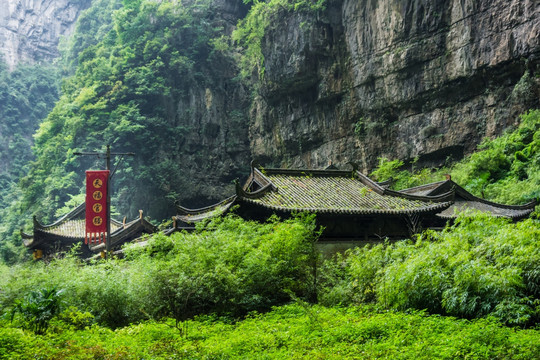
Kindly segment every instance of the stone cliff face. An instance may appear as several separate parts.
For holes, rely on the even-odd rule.
[[[19,63],[46,62],[58,57],[59,53],[57,48],[60,37],[69,35],[72,31],[80,12],[90,6],[92,0],[3,0],[0,9],[0,37],[1,51],[5,61],[11,70]]]
[[[258,97],[253,103],[250,133],[252,154],[261,164],[297,167],[324,167],[330,162],[343,167],[349,160],[359,163],[364,170],[372,169],[380,156],[410,160],[418,157],[421,165],[440,165],[449,157],[459,158],[472,151],[482,138],[499,134],[518,120],[517,115],[529,108],[539,106],[540,38],[540,3],[534,0],[330,0],[324,13],[312,14],[281,10],[266,33],[262,45],[265,58],[265,77]]]
[[[248,129],[250,98],[248,89],[237,78],[237,67],[232,57],[217,52],[206,60],[199,60],[198,81],[188,80],[181,84],[183,96],[174,99],[174,105],[170,117],[170,126],[174,131],[169,139],[161,139],[173,143],[176,150],[160,156],[164,164],[169,161],[175,165],[176,172],[173,179],[165,180],[171,187],[163,190],[179,192],[174,200],[179,200],[183,205],[196,208],[210,204],[234,194],[234,180],[238,178],[245,179],[249,173],[250,154]],[[212,9],[215,15],[212,20],[212,27],[222,29],[226,35],[230,35],[240,18],[246,15],[247,9],[241,0],[213,0]],[[173,214],[172,200],[169,204],[170,209],[163,209],[162,199],[147,199],[157,202],[156,209],[149,212],[156,217]]]
[[[204,64],[202,72],[213,81],[191,84],[170,109],[172,127],[179,127],[171,137],[177,150],[163,154],[163,165],[174,164],[180,170],[164,181],[165,191],[184,191],[176,197],[189,207],[205,205],[233,192],[232,178],[247,176],[250,158],[265,166],[322,168],[331,163],[343,168],[349,161],[357,162],[364,171],[372,169],[380,156],[410,160],[418,157],[419,165],[441,165],[448,157],[459,158],[472,151],[482,138],[499,134],[517,121],[517,115],[527,109],[540,106],[540,4],[535,0],[327,0],[327,8],[321,12],[281,10],[271,15],[270,25],[262,39],[265,73],[264,79],[248,89],[236,79],[238,73],[233,57],[216,56],[213,63]],[[91,4],[91,0],[10,0],[0,10],[0,47],[10,67],[25,61],[48,61],[58,56],[57,46],[59,37],[70,33],[80,12]],[[228,35],[248,10],[241,0],[215,0],[216,24]]]

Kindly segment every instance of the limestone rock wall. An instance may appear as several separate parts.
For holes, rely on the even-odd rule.
[[[213,78],[212,84],[201,83],[186,90],[186,97],[177,100],[172,118],[186,124],[185,130],[174,135],[178,151],[162,155],[164,159],[180,166],[181,171],[169,183],[191,191],[178,195],[189,206],[205,205],[233,192],[232,179],[245,177],[249,171],[249,162],[251,158],[265,166],[324,167],[331,163],[343,168],[350,160],[359,163],[364,171],[372,169],[380,156],[410,160],[418,157],[420,165],[440,165],[450,157],[458,158],[472,151],[484,136],[496,136],[517,122],[517,115],[527,109],[539,106],[540,72],[540,3],[536,0],[327,0],[326,10],[317,12],[288,10],[284,7],[270,16],[270,25],[262,41],[266,77],[249,89],[235,79],[238,75],[234,57],[218,57],[203,70]],[[57,46],[59,37],[70,33],[80,12],[91,4],[91,0],[6,0],[0,8],[0,49],[11,68],[21,62],[52,61],[58,54]],[[240,0],[216,0],[216,22],[228,35],[248,10]]]
[[[330,0],[327,9],[321,13],[302,13],[283,10],[275,16],[275,23],[266,33],[263,43],[266,76],[258,98],[253,102],[250,134],[253,157],[263,164],[298,167],[322,167],[331,162],[339,166],[351,161],[358,162],[366,171],[374,166],[379,156],[409,160],[419,156],[420,165],[440,165],[449,157],[459,158],[475,149],[482,138],[499,134],[516,122],[518,113],[539,105],[540,41],[540,2],[532,0]]]
[[[90,6],[92,0],[3,0],[0,9],[0,50],[8,66],[12,69],[19,63],[47,62],[59,56],[57,47],[60,37],[69,35],[72,31],[80,12]]]
[[[234,179],[244,179],[248,176],[251,157],[248,129],[249,119],[248,110],[250,106],[250,93],[244,84],[236,79],[238,71],[234,56],[217,52],[208,60],[201,60],[197,72],[201,72],[196,81],[192,79],[182,84],[184,96],[176,99],[170,118],[174,120],[170,127],[177,129],[168,141],[175,144],[177,150],[162,156],[163,162],[169,161],[174,164],[178,170],[173,179],[168,181],[172,186],[172,190],[178,191],[177,199],[185,206],[195,208],[212,204],[234,193]],[[214,0],[212,8],[216,15],[212,20],[212,27],[222,29],[224,34],[230,36],[239,19],[246,15],[247,8],[241,0]],[[168,213],[164,212],[168,215],[175,209],[170,208]]]

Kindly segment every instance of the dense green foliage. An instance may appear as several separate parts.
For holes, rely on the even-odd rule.
[[[516,223],[483,215],[472,217],[460,217],[454,225],[441,232],[426,231],[414,242],[402,242],[357,248],[327,264],[325,273],[326,285],[320,299],[325,304],[347,304],[363,302],[375,302],[384,308],[407,309],[426,309],[430,312],[467,318],[480,317],[490,315],[509,325],[532,325],[540,323],[540,222],[531,219]]]
[[[33,133],[52,108],[59,95],[59,88],[58,73],[52,66],[32,65],[20,65],[10,73],[2,61],[0,65],[0,206],[0,259],[9,259],[13,261],[19,259],[21,251],[18,234],[22,221],[20,207],[16,205],[20,201],[22,194],[21,189],[17,186],[19,178],[27,174],[30,163],[34,157],[31,150]]]
[[[183,189],[186,181],[180,175],[179,165],[182,154],[181,146],[191,128],[187,120],[191,110],[179,111],[178,104],[183,101],[189,103],[191,88],[208,86],[219,79],[207,62],[220,54],[213,51],[211,41],[221,30],[212,23],[214,12],[210,1],[202,0],[187,3],[146,1],[123,1],[123,6],[117,9],[118,0],[103,0],[95,3],[82,18],[72,41],[66,44],[64,63],[69,68],[77,64],[75,75],[63,81],[61,98],[35,135],[35,151],[37,159],[22,182],[24,200],[21,206],[28,213],[35,213],[45,222],[52,220],[56,210],[74,195],[81,192],[85,168],[104,167],[103,161],[89,158],[78,158],[72,154],[77,151],[103,150],[105,144],[111,144],[115,152],[136,152],[136,159],[126,159],[118,170],[114,183],[115,203],[122,213],[132,217],[141,208],[158,220],[170,214],[173,201]],[[90,21],[98,10],[104,21]]]
[[[23,299],[18,299],[15,303],[12,312],[12,322],[15,315],[19,314],[22,318],[23,327],[27,328],[37,334],[44,334],[48,328],[51,320],[58,315],[60,308],[60,295],[62,291],[58,291],[54,288],[49,289],[43,289],[32,291]]]
[[[507,132],[503,135],[493,140],[485,139],[479,147],[479,150],[449,168],[445,168],[434,171],[426,169],[410,172],[403,169],[403,161],[381,159],[378,168],[371,173],[378,180],[394,179],[393,188],[400,189],[425,184],[431,181],[436,181],[444,179],[443,174],[447,173],[452,175],[452,179],[476,195],[503,203],[520,203],[540,197],[540,110],[532,110],[522,115],[519,128]]]
[[[91,7],[81,13],[77,21],[75,30],[72,36],[62,41],[59,47],[62,53],[61,59],[64,72],[71,74],[75,72],[79,63],[79,57],[84,50],[92,46],[98,45],[105,37],[112,28],[113,24],[113,12],[122,6],[122,0],[93,0]]]
[[[289,301],[292,296],[310,299],[314,297],[313,268],[315,264],[313,245],[316,236],[312,217],[279,222],[275,219],[266,224],[256,224],[231,216],[211,222],[193,234],[177,233],[168,237],[159,235],[150,240],[148,246],[142,248],[137,246],[127,249],[127,259],[86,265],[72,256],[49,263],[22,264],[9,267],[0,267],[0,309],[7,312],[26,294],[41,287],[64,289],[63,299],[67,304],[91,313],[98,322],[113,327],[122,326],[148,318],[158,319],[164,316],[170,316],[180,321],[198,314],[215,313],[236,317],[253,310],[262,311]]]
[[[84,265],[72,255],[49,263],[24,264],[0,268],[0,308],[9,311],[28,293],[41,287],[65,289],[65,303],[91,313],[99,323],[115,327],[150,318],[173,317],[179,322],[200,314],[215,313],[235,318],[254,310],[261,311],[299,297],[309,301],[317,300],[326,305],[373,303],[384,309],[426,309],[430,312],[467,318],[491,316],[508,325],[531,326],[540,323],[540,228],[538,220],[528,220],[516,223],[480,215],[473,217],[463,217],[440,233],[426,231],[417,240],[357,248],[332,260],[321,261],[313,247],[316,236],[312,217],[280,222],[274,219],[266,224],[256,224],[231,216],[208,223],[192,234],[178,233],[168,237],[157,234],[144,248],[136,244],[126,249],[127,259]]]
[[[307,307],[297,304],[277,308],[264,315],[254,313],[246,319],[236,323],[213,317],[200,317],[183,323],[185,332],[176,331],[174,319],[157,323],[152,321],[113,330],[94,325],[83,330],[75,330],[69,321],[59,321],[52,325],[52,330],[46,336],[37,336],[19,329],[0,326],[0,357],[18,359],[241,359],[372,359],[378,358],[401,359],[535,359],[540,352],[539,330],[517,330],[503,327],[490,320],[467,321],[435,316],[427,316],[423,313],[377,312],[365,307],[337,308],[327,308],[319,306]]]
[[[540,227],[537,219],[514,223],[485,216],[463,217],[440,233],[426,231],[417,240],[357,248],[333,259],[323,261],[314,249],[315,232],[313,218],[303,217],[282,222],[273,219],[265,225],[229,216],[199,226],[194,234],[178,233],[168,237],[158,234],[143,247],[136,243],[126,249],[126,259],[84,263],[76,258],[76,247],[67,257],[49,262],[25,263],[12,266],[0,265],[0,308],[4,316],[0,323],[0,355],[31,359],[37,348],[44,359],[109,357],[120,358],[258,358],[264,354],[267,358],[300,357],[367,358],[374,357],[409,358],[415,356],[446,358],[530,358],[539,351],[538,330],[514,330],[501,325],[535,326],[540,320]],[[47,310],[46,306],[47,293],[35,289],[62,289],[63,311],[55,317]],[[471,319],[482,317],[472,322],[414,312],[406,315],[412,309]],[[296,305],[276,309],[267,315],[257,314],[292,300]],[[44,319],[47,331],[37,327],[37,319]],[[40,337],[15,327],[46,333]],[[316,295],[319,302],[332,308],[311,305]],[[12,325],[7,321],[14,309],[17,314]]]

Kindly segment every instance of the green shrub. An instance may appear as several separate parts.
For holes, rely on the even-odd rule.
[[[345,256],[338,252],[332,259],[328,259],[323,262],[318,274],[318,282],[319,286],[317,294],[319,303],[326,306],[347,305],[353,303],[353,298],[355,293],[353,290],[353,282],[349,270],[347,261],[349,257]]]
[[[449,317],[429,316],[422,312],[403,313],[390,311],[378,312],[368,307],[327,308],[320,306],[306,306],[294,304],[275,308],[271,312],[264,314],[253,313],[248,318],[234,323],[213,317],[202,317],[184,322],[190,331],[182,336],[174,328],[174,320],[170,319],[159,323],[151,321],[132,325],[113,331],[95,325],[82,331],[67,329],[37,337],[19,329],[0,327],[0,357],[11,359],[243,359],[377,359],[381,358],[396,359],[457,359],[535,359],[540,352],[539,330],[522,330],[506,328],[490,319],[467,321]]]
[[[12,322],[16,314],[18,314],[22,317],[22,323],[24,328],[32,330],[35,334],[43,334],[48,329],[50,321],[60,312],[60,295],[62,291],[55,288],[46,288],[30,292],[25,298],[16,300],[12,312],[11,318]]]
[[[145,269],[153,304],[147,307],[154,316],[167,315],[182,320],[197,314],[214,312],[236,316],[255,310],[260,311],[290,300],[287,291],[291,291],[298,296],[310,297],[313,291],[312,269],[314,258],[313,242],[315,238],[313,217],[280,222],[275,218],[264,224],[245,221],[236,216],[228,216],[200,226],[195,234],[182,233],[174,234],[169,238],[162,235],[155,236],[144,250],[134,248],[126,250],[130,261]]]
[[[540,222],[531,219],[516,223],[479,214],[474,217],[459,217],[454,226],[449,226],[441,233],[427,231],[420,235],[415,243],[401,242],[390,245],[359,248],[349,252],[345,261],[340,260],[344,268],[341,279],[331,285],[347,289],[344,304],[375,301],[384,308],[390,307],[401,310],[414,309],[425,309],[430,312],[467,318],[492,316],[509,325],[531,326],[540,322],[539,292],[540,288]],[[330,289],[322,294],[331,293]],[[348,289],[345,284],[352,284]]]
[[[70,306],[62,312],[58,314],[58,318],[63,324],[61,325],[66,325],[71,328],[75,330],[82,330],[90,326],[94,322],[94,317],[91,313],[87,312],[82,312],[75,307],[74,306]]]
[[[3,312],[9,311],[19,304],[15,301],[33,289],[58,287],[64,289],[63,298],[67,305],[75,307],[80,313],[66,314],[65,322],[76,327],[86,326],[85,319],[78,319],[82,313],[90,313],[98,323],[117,328],[146,319],[170,316],[180,321],[202,313],[215,313],[237,317],[255,310],[260,311],[267,310],[276,305],[290,301],[290,293],[301,298],[311,299],[315,297],[315,276],[314,272],[317,256],[313,246],[317,236],[313,216],[302,216],[281,222],[275,217],[265,224],[246,221],[231,215],[199,226],[195,233],[180,233],[170,236],[156,235],[146,248],[131,247],[126,249],[127,259],[85,263],[71,256],[46,263],[30,263],[0,268],[1,279],[0,308]]]
[[[337,305],[346,305],[362,303],[374,303],[377,299],[377,284],[380,280],[381,272],[389,260],[387,253],[393,249],[385,244],[380,244],[376,245],[368,245],[348,250],[343,254],[337,254],[333,259],[325,261],[321,270],[320,278],[321,288],[319,292],[319,302],[324,305],[330,306]]]

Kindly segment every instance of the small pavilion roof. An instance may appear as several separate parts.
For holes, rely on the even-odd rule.
[[[80,242],[84,242],[86,233],[85,220],[85,203],[83,203],[53,223],[48,225],[43,225],[34,216],[34,226],[33,235],[27,234],[21,231],[21,235],[25,246],[32,249],[49,246],[54,243],[60,243],[66,245],[71,245]],[[120,242],[130,238],[130,235],[143,231],[151,233],[155,231],[155,227],[147,221],[141,217],[125,224],[111,218],[111,237],[112,247]],[[96,246],[89,245],[91,250],[95,250]]]
[[[536,200],[522,205],[509,205],[497,203],[477,197],[450,179],[436,182],[399,191],[407,194],[419,194],[427,197],[436,196],[449,190],[447,189],[454,189],[455,193],[455,202],[451,206],[437,214],[438,217],[445,219],[452,219],[457,217],[460,212],[469,211],[479,211],[491,214],[496,217],[504,217],[516,220],[526,217],[535,210]]]
[[[183,221],[195,222],[202,219],[220,214],[226,211],[235,203],[243,203],[258,207],[284,212],[308,211],[323,214],[369,216],[374,215],[397,216],[421,213],[434,213],[442,211],[451,205],[453,201],[453,192],[449,192],[436,196],[426,197],[418,195],[401,193],[388,189],[386,184],[376,183],[355,169],[351,171],[336,170],[332,169],[316,170],[264,169],[253,166],[250,176],[242,188],[237,182],[236,195],[229,198],[217,204],[202,209],[190,210],[191,218],[186,218],[187,209],[176,206]]]

